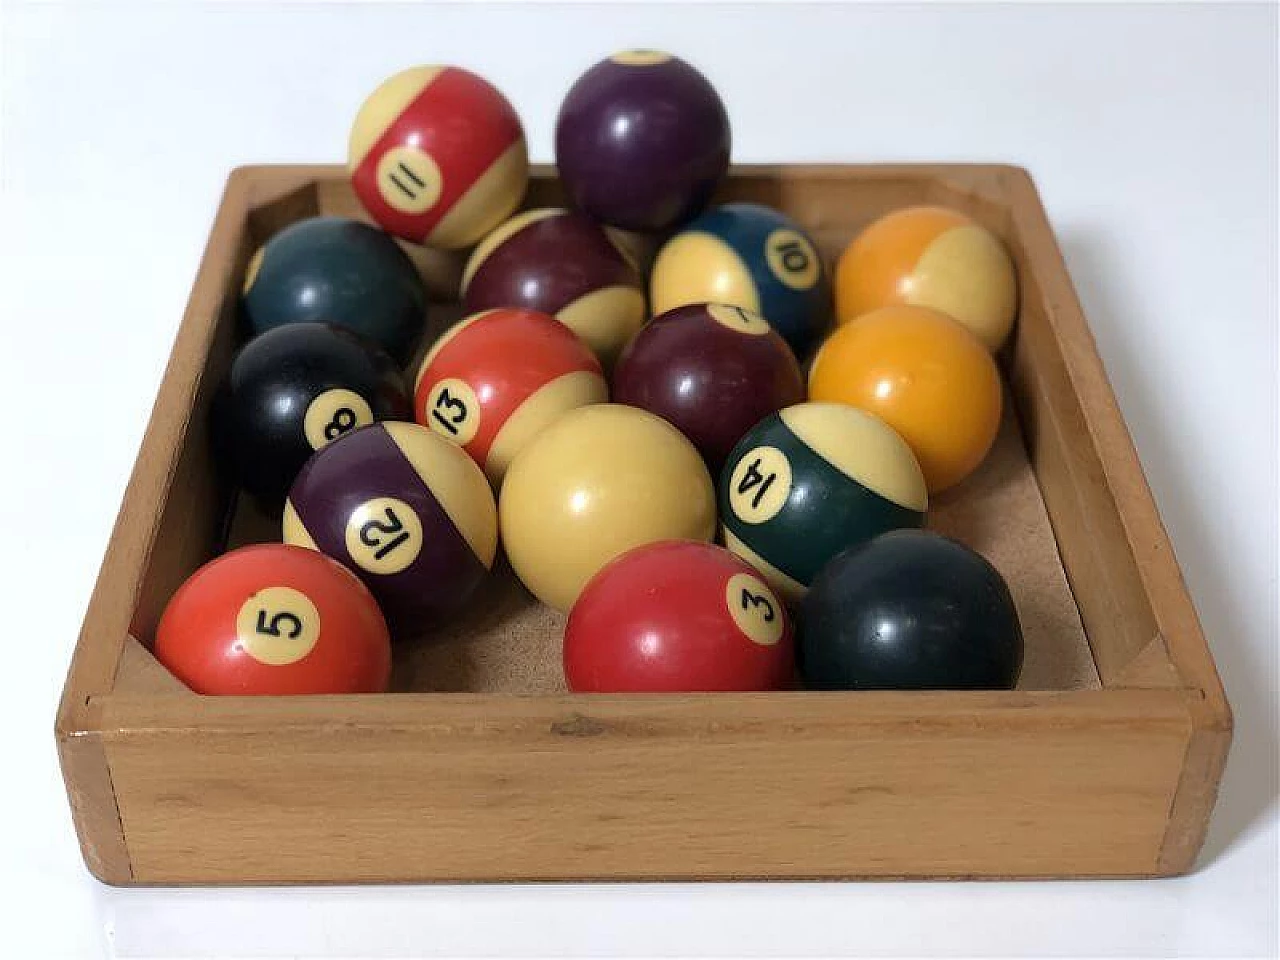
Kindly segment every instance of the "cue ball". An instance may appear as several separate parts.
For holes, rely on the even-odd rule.
[[[285,324],[310,321],[329,322],[346,327],[378,343],[399,362],[407,360],[424,330],[427,313],[427,296],[413,263],[390,236],[371,226],[347,218],[323,216],[297,221],[273,236],[250,260],[244,280],[242,303],[251,331],[258,334]]]
[[[329,558],[308,550],[281,544],[258,544],[233,550],[200,567],[172,596],[158,623],[155,641],[156,658],[195,693],[215,695],[269,695],[366,693],[386,691],[391,663],[389,634],[383,616],[370,593],[351,572]]]
[[[390,77],[369,96],[357,114],[349,140],[348,165],[355,194],[371,216],[387,231],[412,242],[449,250],[471,245],[505,219],[518,207],[528,184],[528,159],[524,132],[517,114],[504,96],[486,80],[459,67],[434,65],[412,68]]]
[[[781,410],[760,422],[737,444],[720,476],[719,501],[725,544],[762,573],[771,585],[789,601],[799,600],[815,575],[837,552],[891,529],[922,526],[927,504],[926,484],[908,444],[878,417],[840,404],[804,403]]]
[[[835,284],[837,320],[842,323],[884,306],[900,304],[927,306],[952,316],[971,331],[993,352],[999,348],[1011,330],[1017,306],[1017,285],[1014,265],[1001,241],[991,232],[956,210],[934,206],[917,206],[894,211],[871,224],[848,246],[837,263]]]
[[[932,495],[961,482],[980,465],[995,441],[1001,420],[1002,390],[999,372],[990,354],[976,337],[948,316],[925,307],[895,306],[873,311],[839,327],[817,353],[808,378],[811,400],[844,403],[876,414],[902,435],[916,455]]]
[[[498,487],[513,457],[541,430],[571,409],[607,400],[607,388],[597,357],[568,328],[547,314],[525,309],[491,309],[466,318],[445,333],[424,359],[416,380],[415,419],[463,448],[484,470],[493,486]]]
[[[502,224],[478,245],[467,262],[462,279],[462,305],[467,314],[498,307],[521,307],[550,314],[587,342],[606,368],[611,366],[620,350],[643,323],[647,313],[644,292],[638,267],[617,236],[581,214],[558,208],[544,208],[523,212]]]
[[[805,394],[804,380],[796,360],[784,340],[760,316],[740,307],[717,304],[683,306],[658,316],[641,330],[623,352],[613,374],[613,401],[646,409],[673,424],[696,446],[713,473],[717,473],[735,444],[747,431],[768,414],[803,401]]]
[[[317,550],[343,563],[366,583],[397,633],[411,634],[464,604],[492,566],[497,544],[496,510],[490,487],[478,466],[457,446],[418,424],[387,422],[360,428],[321,449],[307,462],[293,484],[283,514],[284,541]]]
[[[669,423],[646,411],[622,405],[595,404],[569,412],[536,436],[513,460],[501,489],[499,514],[502,542],[515,573],[530,591],[545,604],[567,612],[588,580],[605,564],[628,549],[662,539],[710,540],[715,534],[715,498],[710,476],[695,448]]]
[[[749,565],[723,548],[697,541],[664,541],[635,548],[610,562],[590,580],[570,612],[564,634],[563,660],[568,687],[575,692],[679,692],[772,690],[786,686],[793,672],[793,632],[785,606]]]
[[[988,561],[962,544],[929,531],[903,530],[887,533],[838,555],[815,580],[803,604],[799,645],[801,671],[808,686],[820,689],[1010,689],[1017,684],[1023,657],[1023,639],[1018,615],[1005,581]]]
[[[723,102],[708,80],[687,62],[659,51],[629,50],[597,63],[577,80],[561,105],[555,129],[555,160],[571,204],[595,220],[628,230],[655,232],[669,230],[703,209],[728,168],[731,140],[729,121]]]
[[[659,250],[650,278],[651,305],[655,315],[691,303],[718,302],[735,305],[764,316],[789,344],[798,358],[804,359],[830,324],[830,289],[818,250],[810,237],[794,221],[775,209],[755,203],[732,203],[708,210],[686,225]]]
[[[265,504],[279,508],[295,476],[312,453],[351,430],[378,420],[409,420],[411,413],[408,393],[401,374],[390,357],[377,346],[340,326],[317,323],[298,323],[275,328],[253,339],[239,351],[214,401],[212,421],[215,447],[242,486]]]

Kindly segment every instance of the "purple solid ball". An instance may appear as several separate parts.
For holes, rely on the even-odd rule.
[[[667,420],[684,434],[701,453],[714,477],[738,441],[765,416],[804,400],[804,378],[792,352],[780,335],[759,315],[729,305],[697,304],[679,307],[659,315],[637,333],[623,351],[614,370],[611,396],[614,402],[643,408]]]
[[[556,160],[570,203],[598,221],[627,230],[653,232],[668,230],[693,217],[707,204],[729,165],[731,137],[727,112],[717,92],[700,72],[679,58],[651,51],[627,51],[594,65],[574,84],[561,106],[556,125]]]

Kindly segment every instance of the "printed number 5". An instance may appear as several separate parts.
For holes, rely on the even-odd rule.
[[[266,610],[259,610],[256,625],[256,631],[260,634],[278,637],[284,635],[280,625],[285,622],[291,625],[289,633],[285,636],[289,639],[297,639],[301,634],[304,627],[299,617],[292,613],[286,612],[274,613],[268,622]]]

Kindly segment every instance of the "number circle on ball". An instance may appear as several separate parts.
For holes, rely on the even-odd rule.
[[[764,646],[775,646],[782,637],[785,627],[785,621],[782,605],[773,592],[758,578],[749,574],[739,573],[729,578],[726,587],[725,601],[733,620],[745,636],[754,643]]]
[[[765,244],[766,258],[771,271],[778,280],[792,289],[800,291],[812,289],[820,278],[820,262],[816,251],[806,237],[794,230],[783,228],[770,233]]]
[[[404,501],[391,497],[378,497],[365,502],[350,514],[345,531],[345,545],[353,561],[363,570],[380,575],[395,574],[407,568],[417,557],[423,545],[423,530],[421,521],[416,512]]]
[[[669,62],[672,58],[670,54],[662,51],[647,49],[633,49],[616,53],[610,59],[615,63],[628,66],[651,66]]]
[[[296,662],[307,656],[315,646],[320,636],[320,615],[314,603],[302,592],[284,585],[261,589],[243,603],[236,618],[236,631],[241,645],[246,653],[263,664],[281,666]]]
[[[475,392],[467,382],[456,378],[447,378],[438,382],[431,390],[427,398],[426,411],[428,424],[433,431],[460,445],[465,445],[475,437],[481,423],[481,407]]]
[[[771,329],[766,319],[757,313],[737,306],[715,303],[710,303],[706,307],[707,311],[716,322],[735,331],[752,335],[765,336]]]
[[[374,422],[373,412],[368,402],[356,392],[343,388],[336,388],[322,392],[311,401],[304,416],[303,426],[306,439],[312,449],[317,450],[354,429]]]
[[[414,215],[426,212],[436,204],[442,191],[443,179],[440,170],[433,158],[417,147],[405,145],[391,148],[379,159],[376,171],[378,189],[384,200],[398,212]]]
[[[738,518],[747,524],[761,524],[774,517],[787,501],[792,485],[791,465],[783,452],[776,447],[760,446],[749,451],[737,463],[730,478],[729,505]]]

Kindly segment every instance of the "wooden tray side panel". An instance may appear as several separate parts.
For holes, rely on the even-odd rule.
[[[107,748],[138,883],[276,883],[477,880],[970,876],[1147,875],[1155,873],[1165,817],[1186,746],[1188,721],[1181,693],[1153,691],[1074,694],[924,695],[905,705],[901,696],[864,695],[855,708],[846,695],[697,698],[504,698],[400,696],[329,714],[343,721],[301,722],[338,704],[311,704],[270,726],[252,726],[242,714],[193,729],[164,728],[161,715],[121,702]],[[402,722],[373,723],[384,709]]]

